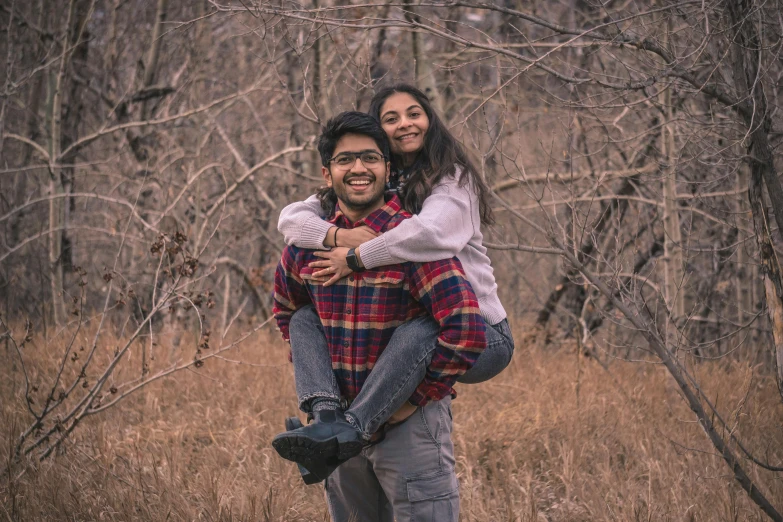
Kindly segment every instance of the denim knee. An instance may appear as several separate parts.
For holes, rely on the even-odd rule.
[[[294,330],[298,332],[305,331],[317,331],[323,335],[323,327],[319,317],[313,305],[307,305],[294,312],[289,321],[289,331]]]

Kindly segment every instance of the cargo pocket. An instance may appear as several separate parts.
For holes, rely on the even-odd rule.
[[[459,505],[458,482],[454,470],[440,471],[435,473],[415,476],[406,479],[407,494],[411,509],[411,522],[444,522],[457,521],[459,516]]]

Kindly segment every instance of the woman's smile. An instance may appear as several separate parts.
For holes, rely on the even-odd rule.
[[[415,139],[418,137],[418,133],[408,133],[396,138],[399,141],[407,141]]]

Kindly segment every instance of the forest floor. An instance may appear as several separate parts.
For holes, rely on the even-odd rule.
[[[518,345],[511,367],[490,382],[456,388],[460,396],[453,402],[454,432],[461,497],[461,521],[725,521],[766,520],[763,514],[740,489],[660,365],[613,361],[608,371],[567,345],[543,350],[517,330]],[[118,405],[78,426],[70,442],[54,457],[25,468],[8,466],[17,435],[31,420],[21,398],[23,380],[15,350],[0,348],[0,443],[3,449],[3,476],[0,480],[0,520],[19,521],[97,520],[202,521],[328,521],[322,485],[304,486],[294,465],[278,457],[269,442],[282,428],[284,418],[296,412],[292,371],[280,336],[268,328],[229,356],[246,364],[211,359],[200,369],[189,370],[147,386]],[[743,363],[702,363],[693,370],[704,389],[749,448],[773,465],[783,463],[783,406],[772,378]],[[783,510],[783,478],[743,460],[743,464],[771,503]],[[55,358],[44,346],[25,353],[29,373]]]

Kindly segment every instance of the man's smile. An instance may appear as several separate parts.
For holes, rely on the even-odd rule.
[[[353,191],[359,192],[363,192],[371,186],[375,181],[375,177],[372,177],[363,175],[361,176],[355,176],[348,179],[344,181],[345,185],[349,186]]]

